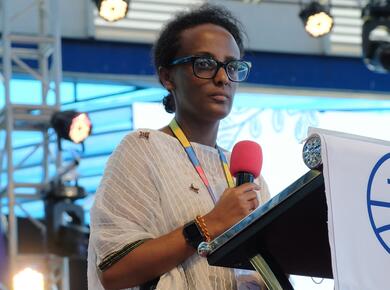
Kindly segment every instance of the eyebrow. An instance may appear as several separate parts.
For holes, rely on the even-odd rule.
[[[194,56],[204,56],[212,58],[216,60],[218,59],[212,54],[208,52],[197,52],[199,53],[194,53]],[[240,58],[237,58],[232,56],[228,56],[223,62],[235,60],[240,60]]]

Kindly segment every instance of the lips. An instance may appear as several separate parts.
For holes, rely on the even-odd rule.
[[[216,93],[210,94],[210,97],[214,100],[218,102],[224,102],[230,100],[231,96],[225,93],[221,93],[217,92]]]

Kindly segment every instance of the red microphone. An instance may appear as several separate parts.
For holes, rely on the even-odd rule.
[[[245,140],[246,141],[241,141],[235,144],[232,151],[230,162],[230,171],[233,176],[236,177],[236,186],[249,182],[253,182],[253,180],[259,176],[262,167],[263,159],[262,150],[259,144],[253,141]]]

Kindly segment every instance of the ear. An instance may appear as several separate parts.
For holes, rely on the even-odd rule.
[[[172,82],[171,72],[170,70],[164,67],[159,67],[158,72],[159,78],[162,84],[168,91],[172,91],[175,87],[173,81]]]

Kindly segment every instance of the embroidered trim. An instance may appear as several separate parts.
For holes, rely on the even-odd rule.
[[[104,258],[102,262],[98,265],[98,269],[102,272],[106,271],[109,268],[118,261],[139,246],[149,239],[142,239],[144,240],[139,240],[124,246],[123,248],[110,254]]]

